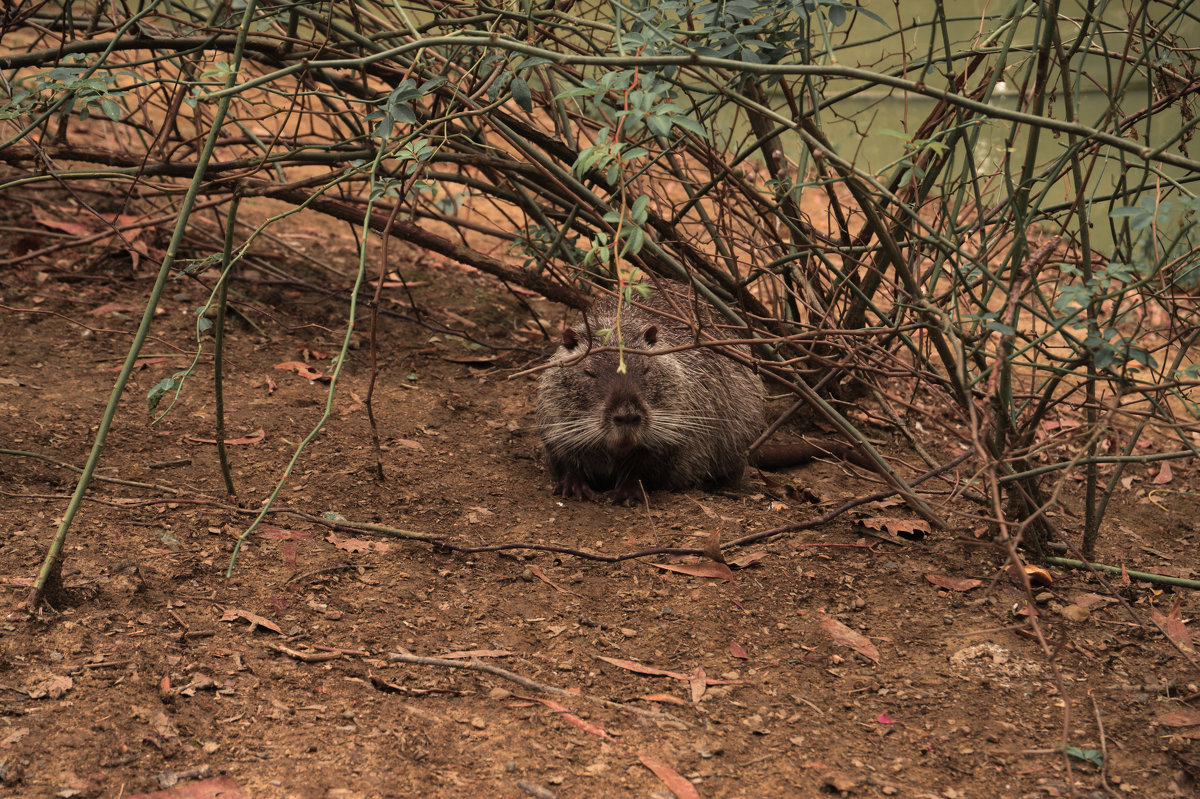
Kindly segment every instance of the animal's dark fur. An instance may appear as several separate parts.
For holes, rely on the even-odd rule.
[[[625,352],[626,372],[618,373],[619,353],[593,351],[617,343],[617,301],[608,296],[597,301],[580,324],[564,331],[563,342],[540,381],[537,405],[537,427],[558,492],[592,499],[604,491],[617,498],[634,498],[644,490],[719,486],[738,482],[745,469],[747,448],[764,428],[764,390],[760,379],[750,368],[705,346],[656,356]],[[623,304],[620,310],[620,340],[626,350],[660,351],[693,344],[694,334],[688,326],[632,304]],[[714,311],[675,285],[645,301],[635,292],[635,301],[687,319],[697,312],[711,335]]]

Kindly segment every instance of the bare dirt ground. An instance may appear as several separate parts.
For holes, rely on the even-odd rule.
[[[1113,593],[1086,573],[1055,568],[1036,605],[1051,654],[1027,633],[1025,596],[1003,576],[1003,558],[970,526],[912,541],[867,529],[851,516],[726,555],[744,560],[727,581],[666,570],[667,554],[614,564],[527,547],[469,555],[379,532],[333,530],[319,519],[374,523],[466,545],[552,545],[610,555],[654,547],[701,547],[715,530],[725,539],[814,518],[849,498],[879,490],[872,476],[825,461],[779,475],[748,474],[737,492],[653,494],[647,508],[565,501],[553,495],[532,435],[533,377],[510,378],[549,351],[525,307],[490,279],[414,253],[399,263],[430,326],[394,316],[380,320],[383,370],[374,395],[387,479],[377,482],[365,398],[370,374],[364,312],[325,427],[300,458],[277,503],[309,515],[271,514],[224,577],[234,544],[324,410],[329,385],[276,366],[297,360],[327,374],[345,326],[347,301],[253,272],[235,287],[225,379],[236,503],[224,494],[214,445],[211,341],[170,415],[151,425],[144,400],[150,388],[192,361],[194,312],[208,294],[195,280],[173,281],[111,433],[98,475],[147,485],[95,482],[67,540],[63,591],[32,612],[21,606],[74,486],[74,473],[49,460],[0,453],[0,567],[9,614],[0,628],[0,794],[71,797],[188,796],[323,797],[444,796],[867,796],[1193,796],[1200,773],[1199,672],[1150,620],[1153,610],[1186,623],[1199,610],[1196,593],[1112,578]],[[109,245],[10,262],[81,233],[34,223],[62,199],[27,193],[1,199],[0,287],[0,446],[82,466],[150,286],[149,261]],[[1181,577],[1200,577],[1198,472],[1189,462],[1157,484],[1158,471],[1138,471],[1113,502],[1097,560]],[[298,251],[257,249],[296,275],[329,285],[306,255],[348,271],[356,261],[348,237],[324,219],[309,216],[285,237]],[[881,426],[870,430],[890,454],[906,457],[902,438]],[[857,515],[910,519],[903,505],[884,502]],[[1055,523],[1074,533],[1081,525],[1070,496]],[[410,314],[403,290],[392,287],[382,307]],[[448,326],[501,349],[482,348],[436,330]],[[959,442],[931,436],[929,450],[957,455]],[[440,657],[472,668],[405,662],[409,656]],[[557,308],[527,297],[554,327]]]

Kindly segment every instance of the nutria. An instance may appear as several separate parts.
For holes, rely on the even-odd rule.
[[[649,309],[656,309],[687,320],[697,315],[711,335],[716,311],[681,285],[661,286],[646,299],[634,290],[634,301],[646,308],[624,302],[617,337],[617,300],[609,295],[596,301],[579,324],[563,330],[562,342],[540,381],[537,403],[537,425],[558,494],[594,499],[602,492],[618,500],[640,498],[642,490],[711,487],[733,484],[740,480],[747,462],[746,451],[764,427],[764,390],[760,378],[747,366],[705,346],[657,355],[643,355],[631,351],[665,351],[695,343],[691,327]],[[619,340],[624,349],[625,372],[618,371],[619,356],[615,348]],[[746,346],[731,348],[749,356]]]

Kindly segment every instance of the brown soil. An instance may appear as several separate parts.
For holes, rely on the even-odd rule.
[[[547,352],[526,310],[490,279],[416,254],[401,267],[428,319],[504,349],[488,350],[395,316],[381,319],[382,370],[374,397],[387,479],[377,482],[365,399],[370,375],[364,311],[323,432],[303,451],[276,507],[413,531],[463,545],[520,544],[504,551],[468,555],[376,532],[341,532],[296,515],[272,514],[240,551],[231,579],[224,576],[235,541],[254,518],[223,495],[214,437],[211,341],[171,413],[151,425],[144,400],[151,387],[191,362],[192,318],[208,293],[194,281],[172,282],[111,432],[97,474],[180,491],[96,481],[66,540],[63,587],[38,608],[21,607],[74,487],[74,472],[33,457],[0,455],[0,571],[10,596],[0,644],[0,794],[122,797],[174,787],[169,795],[215,796],[216,781],[185,795],[180,787],[219,778],[255,797],[498,796],[685,796],[689,783],[701,796],[1021,796],[1190,796],[1200,775],[1200,726],[1195,723],[1199,673],[1158,628],[1138,624],[1180,601],[1185,622],[1198,611],[1196,594],[1113,578],[1119,599],[1086,573],[1057,569],[1037,604],[1051,656],[1027,633],[1025,596],[1003,576],[1003,558],[969,527],[910,541],[869,530],[848,516],[726,556],[758,555],[726,581],[663,570],[667,555],[613,564],[529,547],[548,544],[609,555],[653,547],[702,547],[715,530],[725,539],[813,518],[847,499],[878,490],[878,483],[842,464],[822,462],[774,476],[748,474],[737,492],[656,494],[642,508],[563,501],[553,495],[531,431],[533,377],[511,378]],[[83,465],[151,282],[123,251],[98,249],[31,260],[0,270],[0,446]],[[275,366],[295,360],[327,373],[345,324],[347,303],[300,287],[272,285],[260,275],[236,286],[243,317],[230,320],[226,379],[229,437],[234,478],[242,508],[258,510],[325,409],[328,386]],[[1196,466],[1186,463],[1161,485],[1138,466],[1111,506],[1099,560],[1196,579],[1200,556]],[[292,226],[290,243],[329,264],[352,269],[353,248],[325,219]],[[401,662],[405,654],[484,664],[570,693],[549,693],[492,672]],[[4,259],[59,241],[43,230],[7,238]],[[5,225],[25,225],[38,197],[4,201]],[[927,575],[982,581],[967,591],[936,587]],[[912,519],[905,507],[887,502],[860,515]],[[281,251],[275,260],[295,274],[312,272],[307,260]],[[873,428],[889,453],[906,456],[899,435]],[[393,286],[381,306],[406,311],[407,295]],[[1061,753],[1064,745],[1103,759],[1104,767]],[[1055,523],[1077,532],[1081,521],[1068,510]],[[930,450],[955,453],[956,441],[927,441]],[[1074,603],[1089,606],[1081,618],[1059,612]],[[553,325],[557,310],[529,298]],[[672,674],[639,673],[628,661]]]

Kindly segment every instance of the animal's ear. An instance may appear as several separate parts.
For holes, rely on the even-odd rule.
[[[657,342],[658,330],[656,325],[652,325],[647,327],[644,333],[644,338],[647,344],[653,345]]]
[[[574,350],[579,342],[579,338],[575,330],[569,327],[564,327],[562,331],[562,344],[565,349],[570,350]]]

